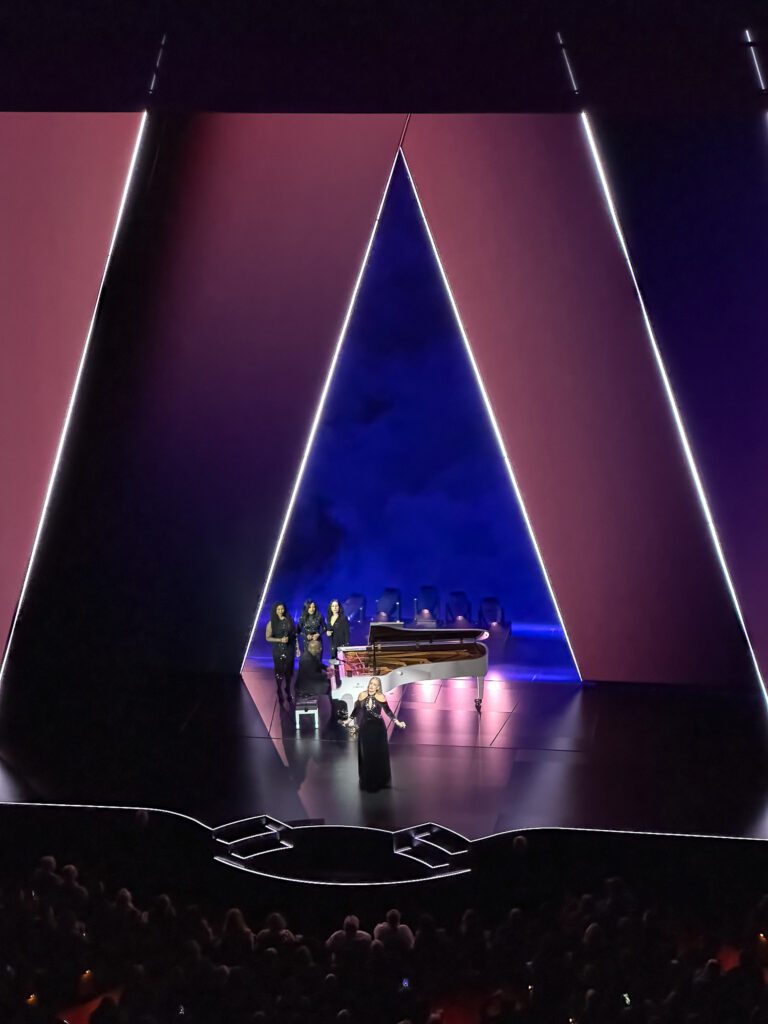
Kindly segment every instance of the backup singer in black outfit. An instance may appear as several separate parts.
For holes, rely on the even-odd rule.
[[[326,627],[321,613],[320,613],[316,602],[312,600],[307,600],[304,604],[302,612],[297,625],[297,632],[303,634],[304,641],[303,646],[305,650],[309,641],[316,640],[320,642],[322,649],[322,640]]]
[[[283,602],[276,602],[272,607],[266,629],[266,639],[272,650],[276,683],[279,703],[283,704],[284,700],[282,687],[285,686],[287,701],[292,702],[291,689],[291,683],[294,671],[296,643],[296,627]]]
[[[382,713],[386,714],[398,728],[405,728],[405,723],[397,719],[391,710],[381,690],[381,680],[374,676],[370,681],[367,689],[358,696],[349,723],[358,725],[358,764],[360,788],[366,791],[373,792],[389,786],[391,779],[391,774],[386,727],[382,718]]]
[[[329,605],[326,620],[326,634],[329,639],[331,660],[337,660],[337,648],[348,646],[350,641],[350,632],[349,621],[339,600],[332,600]]]

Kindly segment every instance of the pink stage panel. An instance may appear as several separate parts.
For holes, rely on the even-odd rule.
[[[579,119],[569,115],[415,115],[409,124],[404,151],[509,453],[584,679],[754,685],[754,673],[691,482],[627,268],[608,213]]]
[[[95,303],[140,118],[136,113],[79,114],[5,113],[0,115],[0,308],[2,312],[2,341],[0,345],[0,479],[4,497],[0,513],[0,647],[4,647],[23,580],[74,381]]]
[[[401,138],[405,115],[199,115],[190,121],[186,146],[163,231],[166,254],[153,290],[147,322],[147,359],[135,408],[137,428],[132,443],[144,469],[144,501],[154,509],[150,529],[162,538],[164,564],[175,565],[172,584],[200,617],[193,641],[182,643],[157,624],[165,612],[148,616],[146,631],[158,630],[155,646],[166,665],[239,670],[250,628],[322,389]]]

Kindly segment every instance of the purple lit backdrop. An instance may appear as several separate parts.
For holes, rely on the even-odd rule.
[[[472,115],[463,116],[415,115],[409,124],[405,152],[512,460],[583,676],[590,679],[754,685],[754,676],[687,471],[632,287],[577,117],[564,116]]]
[[[176,207],[170,234],[172,248],[157,285],[151,328],[153,340],[141,398],[140,426],[134,438],[136,455],[153,450],[145,466],[159,521],[167,531],[167,553],[185,587],[197,588],[190,550],[211,543],[211,523],[218,522],[220,559],[213,559],[209,594],[195,597],[202,607],[215,603],[217,591],[227,588],[240,605],[238,620],[229,626],[241,638],[239,651],[230,651],[231,663],[245,652],[247,637],[314,413],[394,157],[405,118],[398,116],[226,116],[197,117],[190,157],[176,191]],[[185,655],[168,649],[168,659]],[[181,531],[171,526],[184,518]]]
[[[736,117],[610,118],[597,122],[617,191],[632,257],[644,291],[694,449],[742,609],[764,678],[768,677],[768,531],[765,527],[765,511],[768,506],[768,418],[765,409],[768,386],[768,289],[764,283],[768,261],[768,118],[762,114]]]
[[[183,122],[150,118],[156,150],[144,169],[96,333],[76,429],[18,638],[19,686],[35,701],[34,673],[87,658],[104,665],[231,671],[237,668],[327,366],[402,128],[402,117],[205,116]],[[751,671],[693,494],[639,317],[638,309],[577,121],[566,117],[418,117],[412,119],[405,148],[465,324],[484,374],[584,675],[595,678],[752,682]],[[762,441],[750,412],[754,461],[746,469],[759,465]],[[18,514],[32,536],[38,500]],[[702,402],[696,428],[702,438],[707,404]],[[738,388],[747,396],[748,358]],[[745,536],[741,565],[750,555]]]
[[[4,647],[22,584],[67,407],[94,306],[139,123],[139,114],[77,114],[1,113],[0,118],[0,304],[2,311],[2,342],[0,346],[0,480],[4,495],[0,515],[0,646]]]
[[[199,115],[192,118],[151,117],[129,210],[96,328],[73,441],[11,659],[12,691],[23,689],[30,701],[52,668],[81,680],[78,665],[88,664],[90,672],[137,680],[149,673],[176,671],[238,671],[303,447],[403,127],[404,117]]]

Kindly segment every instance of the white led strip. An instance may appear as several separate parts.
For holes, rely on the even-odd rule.
[[[628,268],[640,306],[646,331],[678,433],[679,438],[726,585],[742,631],[747,644],[764,699],[768,705],[768,692],[750,639],[724,555],[706,495],[680,413],[631,260],[601,158],[588,115],[583,111],[580,116],[589,147],[617,238]]]
[[[764,92],[766,91],[766,86],[758,58],[756,48],[756,44],[751,35],[750,31],[747,29],[745,32],[746,41],[750,49],[751,54],[758,81],[760,90]]]
[[[323,412],[340,353],[343,345],[358,293],[365,271],[398,157],[396,152],[386,183],[369,238],[368,242],[331,360],[289,500],[263,587],[239,671],[243,671],[258,623],[269,589],[304,475],[310,454]]]
[[[488,395],[485,388],[479,368],[466,333],[432,234],[404,153],[402,155],[408,176],[437,265],[462,339],[471,365],[503,460],[508,472],[516,498],[527,528],[529,536],[570,651],[572,660],[581,682],[583,678],[548,574],[508,454]]]
[[[119,231],[147,121],[147,112],[143,111],[141,117],[104,267],[86,337],[53,463],[53,465],[24,578],[0,670],[0,685],[7,665],[12,644],[45,524],[52,495],[54,490],[71,420],[76,403],[102,293]]]
[[[523,826],[471,839],[451,829],[471,846],[486,840],[514,834],[557,832],[573,833],[578,832],[597,834],[658,837],[663,838],[724,840],[741,843],[768,842],[767,838],[760,836],[743,837],[703,833],[682,833],[586,827],[582,826]],[[288,877],[258,871],[214,855],[213,860],[230,867],[277,880],[313,886],[320,885],[328,886],[359,887],[370,885],[384,886],[414,884],[470,873],[471,869],[466,868],[438,875],[429,875],[421,878],[376,882],[353,882],[313,881]],[[185,813],[167,809],[117,805],[99,805],[19,801],[0,801],[0,807],[53,808],[58,809],[146,812],[168,815],[189,821],[211,832],[213,827]],[[372,832],[387,832],[388,830],[367,826],[333,825],[293,827],[293,831],[315,828],[338,830],[343,828]],[[240,823],[231,821],[228,825]]]
[[[563,39],[561,34],[558,30],[557,35],[558,43],[560,47],[566,68],[574,94],[578,94],[579,90]]]

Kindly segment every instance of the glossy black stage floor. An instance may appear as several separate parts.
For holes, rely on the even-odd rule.
[[[573,683],[517,682],[506,678],[503,666],[492,671],[481,716],[473,710],[474,685],[467,679],[407,686],[391,697],[409,728],[391,734],[392,788],[377,794],[361,794],[357,781],[355,740],[332,719],[326,701],[320,733],[296,727],[291,713],[280,714],[270,667],[253,662],[243,678],[177,679],[174,688],[153,690],[135,714],[123,710],[110,727],[89,728],[85,736],[43,720],[33,734],[5,737],[0,754],[0,800],[149,807],[181,811],[211,826],[264,812],[290,824],[310,821],[400,830],[430,820],[472,839],[520,828],[555,826],[768,838],[768,790],[766,786],[766,708],[761,696],[736,696],[666,687],[611,686],[583,687]]]

